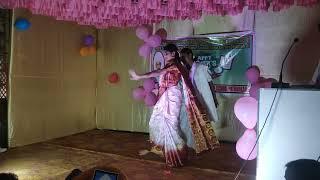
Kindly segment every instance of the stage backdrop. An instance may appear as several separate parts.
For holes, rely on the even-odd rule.
[[[177,45],[179,49],[185,48],[186,47],[192,49],[196,61],[207,66],[208,66],[208,72],[214,80],[210,83],[213,91],[216,92],[219,105],[218,108],[220,123],[216,125],[217,134],[220,139],[233,141],[240,136],[243,129],[234,115],[233,108],[235,102],[239,97],[248,93],[249,84],[245,76],[246,69],[252,65],[254,54],[254,34],[250,31],[244,31],[246,32],[227,33],[200,35],[172,40],[168,41],[158,48],[154,49],[151,56],[150,65],[151,70],[162,68],[165,64],[161,50],[166,43],[173,43]],[[231,127],[229,131],[225,131],[227,126]]]
[[[107,30],[99,30],[98,39],[97,66],[97,95],[96,120],[97,128],[102,129],[106,129],[126,131],[144,132],[148,132],[148,125],[150,113],[150,109],[145,107],[143,103],[135,101],[132,97],[132,89],[142,84],[142,81],[133,81],[129,79],[128,71],[130,68],[134,69],[139,73],[144,73],[148,71],[149,63],[139,56],[138,49],[143,42],[136,37],[134,29],[109,29]],[[114,72],[119,73],[120,80],[118,83],[114,84],[109,83],[107,77]]]

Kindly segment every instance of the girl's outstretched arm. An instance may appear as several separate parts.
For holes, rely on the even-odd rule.
[[[157,77],[161,75],[162,74],[163,74],[169,70],[171,66],[167,66],[169,67],[166,67],[162,69],[153,71],[140,75],[138,75],[135,71],[131,69],[129,71],[131,81],[132,80],[149,79],[147,78]]]

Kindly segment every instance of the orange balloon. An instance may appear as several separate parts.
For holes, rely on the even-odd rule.
[[[89,48],[87,47],[82,47],[80,50],[80,55],[83,56],[88,56],[89,54]]]
[[[94,46],[92,46],[88,48],[89,52],[89,55],[93,55],[96,54],[96,47]]]

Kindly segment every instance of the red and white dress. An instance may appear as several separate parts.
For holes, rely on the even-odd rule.
[[[173,167],[183,166],[184,162],[187,158],[187,146],[181,136],[181,132],[179,122],[180,109],[182,105],[186,105],[187,109],[189,123],[191,127],[195,144],[195,149],[197,153],[214,148],[219,144],[216,138],[211,124],[209,120],[207,120],[206,115],[201,109],[197,100],[192,94],[192,90],[186,89],[187,94],[186,99],[186,104],[182,104],[182,89],[177,85],[182,78],[180,71],[179,71],[175,65],[168,68],[166,73],[160,76],[159,85],[160,83],[159,92],[159,98],[153,110],[149,124],[150,140],[154,147],[154,148],[162,151],[168,166],[175,166]]]

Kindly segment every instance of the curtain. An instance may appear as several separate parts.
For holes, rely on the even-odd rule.
[[[91,28],[77,25],[70,23],[56,21],[48,17],[32,15],[26,11],[18,10],[14,10],[13,20],[19,17],[27,18],[31,24],[30,30],[25,31],[19,31],[13,28],[11,65],[10,74],[9,113],[9,142],[11,147],[24,145],[43,141],[54,138],[65,136],[96,128],[95,121],[96,60],[96,56],[81,57],[79,53],[82,37],[86,34],[90,34],[95,35],[95,30]]]

